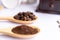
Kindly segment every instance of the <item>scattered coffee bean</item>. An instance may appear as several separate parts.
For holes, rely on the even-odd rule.
[[[57,26],[60,28],[60,25]]]
[[[60,23],[59,21],[58,21],[57,22],[59,25]]]

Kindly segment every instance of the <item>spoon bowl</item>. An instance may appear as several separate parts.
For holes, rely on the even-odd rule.
[[[35,34],[31,34],[27,35],[23,34],[17,34],[13,32],[12,33],[12,29],[15,27],[4,28],[0,29],[0,33],[3,33],[10,36],[18,38],[31,38],[37,35],[40,31],[40,29],[38,27],[32,26],[32,28],[37,28],[38,30],[39,31]]]

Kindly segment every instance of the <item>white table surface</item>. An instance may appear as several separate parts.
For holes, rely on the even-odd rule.
[[[3,34],[0,34],[0,40],[60,40],[60,30],[57,23],[55,22],[59,19],[60,15],[51,14],[39,13],[35,12],[35,10],[36,6],[32,5],[19,5],[21,6],[14,9],[9,9],[5,8],[5,9],[0,11],[0,16],[7,17],[16,15],[16,13],[26,11],[30,11],[34,13],[38,18],[37,21],[32,24],[29,25],[34,25],[40,28],[42,30],[40,32],[36,37],[28,39],[20,39],[22,38],[18,39],[20,38],[15,38],[7,36]],[[1,28],[11,27],[16,26],[21,24],[14,23],[7,21],[0,21],[0,28]]]

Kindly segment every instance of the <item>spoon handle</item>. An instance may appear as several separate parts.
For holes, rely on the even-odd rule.
[[[0,33],[11,33],[12,27],[8,27],[10,28],[0,28]]]
[[[10,20],[10,17],[0,17],[0,20]]]
[[[0,28],[0,33],[6,33],[7,30],[4,28]]]

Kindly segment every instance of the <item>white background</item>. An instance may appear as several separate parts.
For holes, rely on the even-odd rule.
[[[29,11],[33,12],[38,18],[39,19],[35,20],[37,21],[32,24],[29,25],[33,25],[39,27],[41,30],[39,34],[33,38],[28,39],[14,38],[9,36],[3,35],[5,34],[0,34],[0,40],[60,40],[60,30],[56,21],[59,19],[60,19],[60,15],[51,14],[41,13],[35,12],[36,6],[34,5],[19,5],[21,6],[14,8],[16,9],[8,9],[6,8],[0,11],[0,16],[7,17],[16,15],[18,12]],[[21,24],[14,23],[7,21],[0,21],[0,28],[13,27],[19,25]]]

